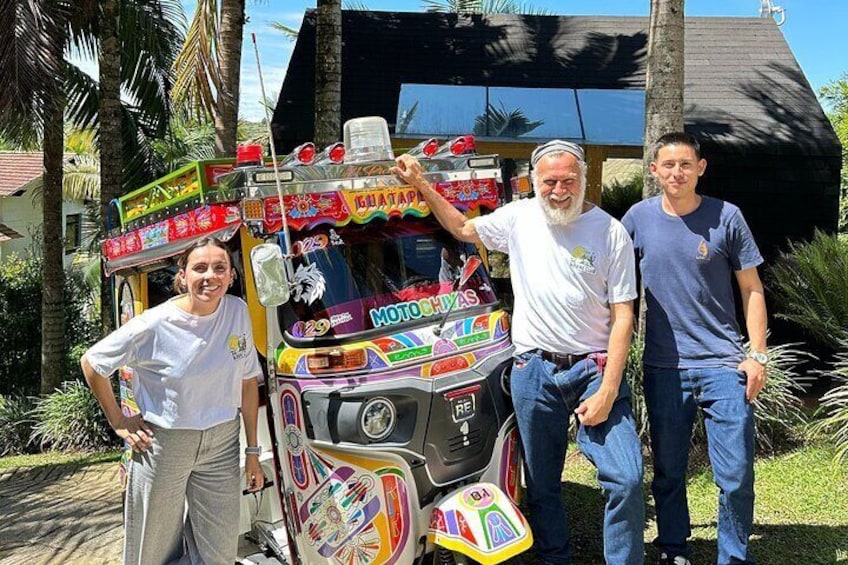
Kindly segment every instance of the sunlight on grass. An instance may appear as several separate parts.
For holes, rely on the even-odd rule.
[[[848,564],[848,469],[834,466],[832,462],[833,450],[825,448],[810,446],[782,456],[758,460],[755,465],[756,481],[755,526],[750,549],[759,563],[772,564]],[[568,511],[574,562],[583,565],[600,565],[604,564],[602,535],[603,501],[591,464],[571,449],[563,474],[563,497]],[[716,563],[716,525],[718,494],[710,469],[692,470],[688,485],[688,493],[692,527],[693,564]],[[652,472],[650,458],[646,457],[645,495],[646,499],[646,563],[652,563],[656,557],[650,542],[656,537],[655,508],[648,488]],[[534,565],[539,562],[530,552],[506,562],[511,565]]]
[[[51,451],[42,453],[29,455],[21,455],[5,457],[0,458],[0,470],[6,470],[19,467],[32,468],[60,465],[86,465],[110,461],[117,462],[120,458],[120,452],[116,451],[112,451],[103,453],[67,453],[55,451]]]

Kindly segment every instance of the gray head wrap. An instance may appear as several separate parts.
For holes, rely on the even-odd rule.
[[[535,148],[531,155],[530,160],[531,166],[535,167],[538,161],[544,156],[549,154],[566,152],[572,154],[581,162],[585,162],[584,152],[581,146],[575,143],[563,140],[555,139]]]

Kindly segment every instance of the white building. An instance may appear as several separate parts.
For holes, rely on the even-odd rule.
[[[33,247],[33,235],[40,233],[42,221],[42,211],[40,199],[33,199],[33,192],[42,184],[43,166],[43,154],[39,152],[0,152],[0,263],[13,253],[22,256]],[[69,266],[81,245],[81,231],[84,209],[82,203],[77,202],[63,201],[63,233],[65,244],[64,263],[65,267]]]

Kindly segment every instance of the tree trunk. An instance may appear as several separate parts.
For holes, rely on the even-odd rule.
[[[649,198],[660,193],[660,187],[650,172],[649,165],[653,159],[652,145],[663,134],[675,131],[682,131],[684,127],[683,111],[684,93],[684,0],[651,0],[646,77],[646,108],[643,159],[644,175],[643,198]],[[645,292],[643,286],[640,293],[637,335],[644,339],[646,310]]]
[[[643,194],[645,198],[659,194],[660,188],[649,172],[648,166],[652,160],[651,146],[662,134],[683,130],[684,76],[684,0],[651,0],[650,28],[649,30],[646,77],[646,118],[643,161],[644,165],[644,185]]]
[[[57,88],[46,95],[45,101],[43,190],[42,194],[43,224],[42,260],[43,266],[41,361],[41,394],[47,394],[58,388],[64,377],[65,340],[64,335],[64,316],[63,221],[62,168],[63,164],[63,114],[65,103],[65,96],[61,85],[63,81],[59,78]],[[63,42],[56,40],[60,57]]]
[[[217,111],[215,117],[215,152],[217,157],[234,157],[236,151],[238,110],[240,95],[239,88],[242,45],[245,17],[245,0],[223,0],[221,6],[219,58],[221,85],[217,100]]]
[[[122,151],[120,91],[120,45],[118,37],[119,19],[118,0],[103,0],[99,42],[99,76],[100,84],[99,119],[100,189],[100,207],[102,222],[106,221],[109,203],[120,194],[121,188],[123,164]],[[106,335],[114,329],[113,297],[108,278],[105,274],[105,264],[101,266],[101,334]]]
[[[340,139],[341,127],[341,51],[342,32],[341,0],[317,0],[315,84],[315,125],[314,140],[319,150],[331,143]]]

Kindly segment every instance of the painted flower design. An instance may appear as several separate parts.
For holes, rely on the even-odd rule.
[[[310,218],[315,216],[319,210],[313,203],[309,195],[297,195],[293,202],[289,211],[289,216],[293,218]]]

